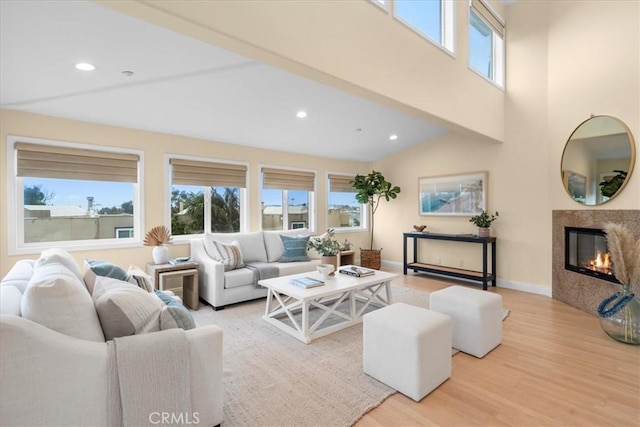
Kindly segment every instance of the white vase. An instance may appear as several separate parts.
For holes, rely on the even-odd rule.
[[[164,264],[168,262],[169,260],[169,251],[167,247],[165,246],[155,246],[152,251],[152,257],[153,259],[155,264]]]

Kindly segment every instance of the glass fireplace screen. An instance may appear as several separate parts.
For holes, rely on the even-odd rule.
[[[603,230],[587,228],[565,227],[565,269],[616,283],[619,283],[613,274],[612,265],[607,245],[606,235]]]

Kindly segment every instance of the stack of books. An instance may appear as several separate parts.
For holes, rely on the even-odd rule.
[[[340,273],[349,275],[357,277],[363,277],[373,275],[375,274],[375,270],[365,268],[361,267],[351,266],[350,267],[346,267],[338,270]]]
[[[310,277],[301,277],[293,279],[290,280],[290,284],[292,284],[306,289],[324,285],[324,282],[320,280]]]
[[[178,258],[170,259],[168,264],[175,265],[192,261],[191,260],[190,257],[180,257]]]

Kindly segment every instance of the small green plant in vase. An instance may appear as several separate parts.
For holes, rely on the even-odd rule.
[[[483,209],[480,214],[473,216],[468,220],[478,227],[478,237],[490,237],[490,229],[492,222],[496,220],[500,213],[496,211],[495,214],[490,214]]]

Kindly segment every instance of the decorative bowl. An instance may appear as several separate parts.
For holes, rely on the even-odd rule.
[[[413,225],[413,227],[416,231],[421,232],[426,228],[426,225]]]

